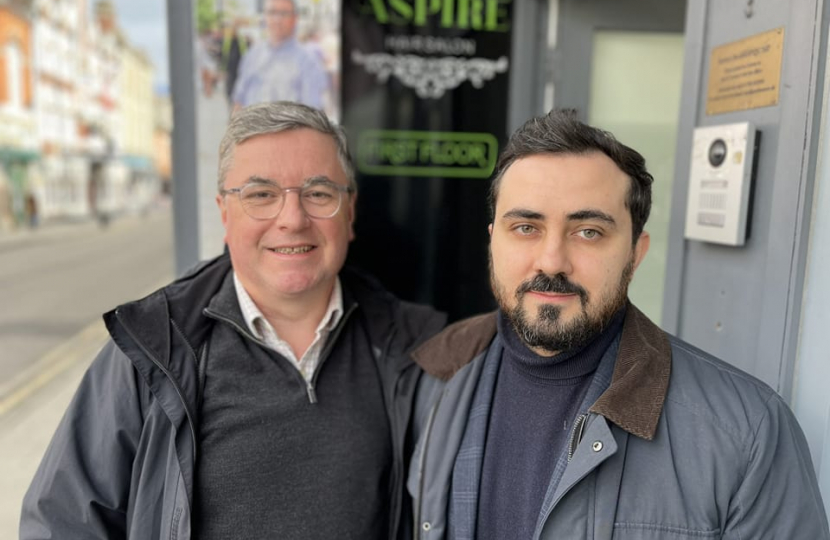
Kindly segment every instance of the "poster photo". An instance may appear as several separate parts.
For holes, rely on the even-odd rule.
[[[340,51],[340,2],[336,0],[196,0],[196,64],[199,99],[205,112],[227,119],[238,108],[261,102],[285,100],[298,101],[323,110],[336,121],[339,117]]]

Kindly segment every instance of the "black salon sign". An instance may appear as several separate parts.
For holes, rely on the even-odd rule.
[[[459,316],[492,306],[487,283],[486,193],[500,147],[506,139],[511,43],[512,1],[506,0],[345,0],[342,9],[342,121],[348,131],[359,184],[357,235],[350,258],[378,274],[382,281],[406,298],[433,303]]]

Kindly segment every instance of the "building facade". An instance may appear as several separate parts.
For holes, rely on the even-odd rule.
[[[172,102],[169,95],[155,95],[154,100],[154,158],[154,165],[160,180],[162,193],[170,194],[172,189],[172,158],[171,137],[173,129],[173,121]]]
[[[34,199],[27,182],[34,174],[36,162],[39,156],[36,121],[33,96],[31,2],[9,2],[0,5],[0,232],[18,227],[34,215]]]
[[[86,81],[82,103],[81,117],[85,128],[81,144],[86,163],[90,205],[89,213],[105,220],[123,210],[129,195],[129,172],[127,166],[118,158],[124,145],[124,112],[121,88],[124,59],[123,49],[125,41],[118,28],[115,9],[110,1],[98,1],[94,5],[85,30],[84,72]]]
[[[128,197],[124,205],[130,209],[140,209],[147,206],[160,191],[160,181],[154,164],[156,119],[153,86],[154,71],[152,64],[143,52],[131,46],[126,40],[122,38],[121,47],[121,67],[119,75],[119,106],[121,110],[121,135],[118,148],[120,161],[128,168]]]
[[[87,219],[140,209],[150,203],[161,188],[153,161],[157,152],[153,85],[154,67],[145,54],[133,47],[119,29],[116,10],[109,0],[0,0],[0,232],[28,223],[33,226],[42,220],[65,219]]]
[[[84,0],[35,0],[33,14],[33,30],[35,107],[37,120],[39,144],[42,156],[40,165],[41,175],[32,181],[34,191],[37,195],[42,220],[59,217],[82,217],[87,215],[90,207],[89,188],[86,177],[86,161],[82,151],[81,139],[86,135],[80,112],[83,96],[83,87],[78,76],[84,69],[83,54],[86,11]]]

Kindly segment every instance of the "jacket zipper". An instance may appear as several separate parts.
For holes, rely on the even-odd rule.
[[[389,523],[390,531],[390,538],[394,537],[393,532],[398,530],[400,526],[400,503],[406,482],[406,472],[403,466],[403,460],[405,437],[399,437],[398,432],[397,410],[395,406],[396,400],[395,396],[398,392],[398,387],[406,368],[394,372],[391,377],[392,381],[389,403],[386,403],[386,387],[382,382],[386,379],[382,375],[382,366],[386,367],[390,349],[397,332],[396,324],[387,336],[380,352],[375,361],[378,372],[381,376],[382,386],[382,392],[384,396],[384,404],[386,408],[393,450],[393,478],[397,478],[397,486],[394,480],[391,486],[392,490],[392,496],[390,502],[391,507],[390,516],[393,516]],[[403,424],[405,431],[408,421]]]
[[[588,416],[587,414],[580,414],[575,420],[572,429],[568,449],[567,461],[570,462],[580,441],[582,440],[583,435]]]
[[[580,441],[582,440],[589,416],[587,413],[578,416],[575,420],[571,435],[571,438],[569,443],[567,461],[570,462]],[[555,499],[550,507],[544,514],[541,522],[546,523],[558,502],[560,501],[569,490],[568,490],[561,493],[558,498]],[[579,479],[580,482],[584,476]],[[533,538],[539,538],[537,535]]]
[[[195,426],[192,413],[189,408],[183,392],[173,376],[168,369],[164,367],[133,333],[120,317],[120,311],[116,311],[116,316],[125,332],[129,335],[132,340],[141,350],[165,375],[171,383],[177,394],[183,406],[191,432],[194,464],[197,460],[197,440]]]
[[[327,344],[320,354],[319,360],[312,375],[311,380],[306,382],[307,393],[311,404],[317,403],[316,390],[316,383],[318,376],[323,364],[333,348],[351,314],[357,309],[358,305],[355,301],[343,315],[341,319],[331,335],[327,339]],[[302,378],[305,382],[305,377]]]
[[[430,412],[427,422],[423,438],[423,443],[418,464],[418,475],[419,481],[418,496],[415,502],[414,514],[415,518],[413,524],[414,530],[413,538],[420,538],[421,524],[422,519],[421,512],[425,481],[424,474],[427,450],[435,417],[436,417],[438,408],[444,395],[444,390],[439,395]]]
[[[583,436],[585,427],[587,423],[588,414],[580,414],[575,420],[572,428],[568,447],[567,462],[570,462],[574,454],[577,447]],[[555,499],[552,506],[545,512],[542,521],[543,524],[547,521],[555,506],[564,494],[561,494],[559,498]],[[534,533],[534,539],[538,539],[537,533]]]
[[[300,378],[305,387],[309,402],[313,404],[317,402],[315,386],[318,373],[327,356],[340,334],[348,319],[357,307],[355,302],[344,314],[328,340],[328,344],[324,350],[320,353],[320,360],[317,365],[310,381],[305,378],[297,365],[286,359],[295,369],[294,370]],[[229,324],[246,337],[266,348],[270,350],[270,347],[263,341],[252,334],[247,327],[243,327],[236,322],[217,313],[205,308],[204,313],[213,318]]]

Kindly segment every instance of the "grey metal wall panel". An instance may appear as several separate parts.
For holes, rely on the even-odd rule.
[[[688,95],[694,95],[696,104],[694,119],[685,111],[679,127],[684,148],[678,147],[671,233],[670,271],[681,268],[682,279],[672,283],[674,293],[667,293],[663,312],[676,314],[671,322],[681,337],[755,375],[789,398],[799,317],[806,242],[805,209],[812,197],[814,160],[812,154],[816,94],[819,51],[821,47],[820,2],[816,0],[799,0],[791,2],[708,2],[689,2],[686,57],[702,59],[698,83],[684,90],[683,104],[691,102]],[[689,169],[690,135],[694,127],[741,121],[752,121],[762,134],[755,185],[751,236],[745,247],[725,247],[683,240],[683,225]],[[712,48],[784,26],[784,45],[779,104],[774,106],[709,116],[705,112],[709,64]]]
[[[830,379],[830,351],[827,347],[827,330],[830,326],[830,274],[826,271],[830,266],[830,137],[827,131],[828,123],[826,111],[828,96],[825,73],[824,117],[821,123],[823,135],[815,138],[821,140],[816,152],[818,158],[807,267],[805,282],[801,329],[794,380],[793,410],[804,428],[824,498],[825,508],[830,514],[830,395],[827,391],[827,383]]]
[[[707,2],[688,2],[685,21],[685,41],[684,62],[680,114],[678,122],[677,147],[675,154],[675,171],[690,171],[691,159],[692,130],[688,128],[696,124],[700,95],[704,90],[703,65],[705,61],[703,42],[707,12]],[[683,262],[685,257],[686,247],[683,237],[687,196],[685,184],[680,185],[679,178],[688,178],[687,174],[677,173],[675,177],[676,185],[672,192],[672,206],[667,254],[662,327],[668,332],[675,334],[679,332],[681,317],[680,305],[682,296],[684,272]]]

